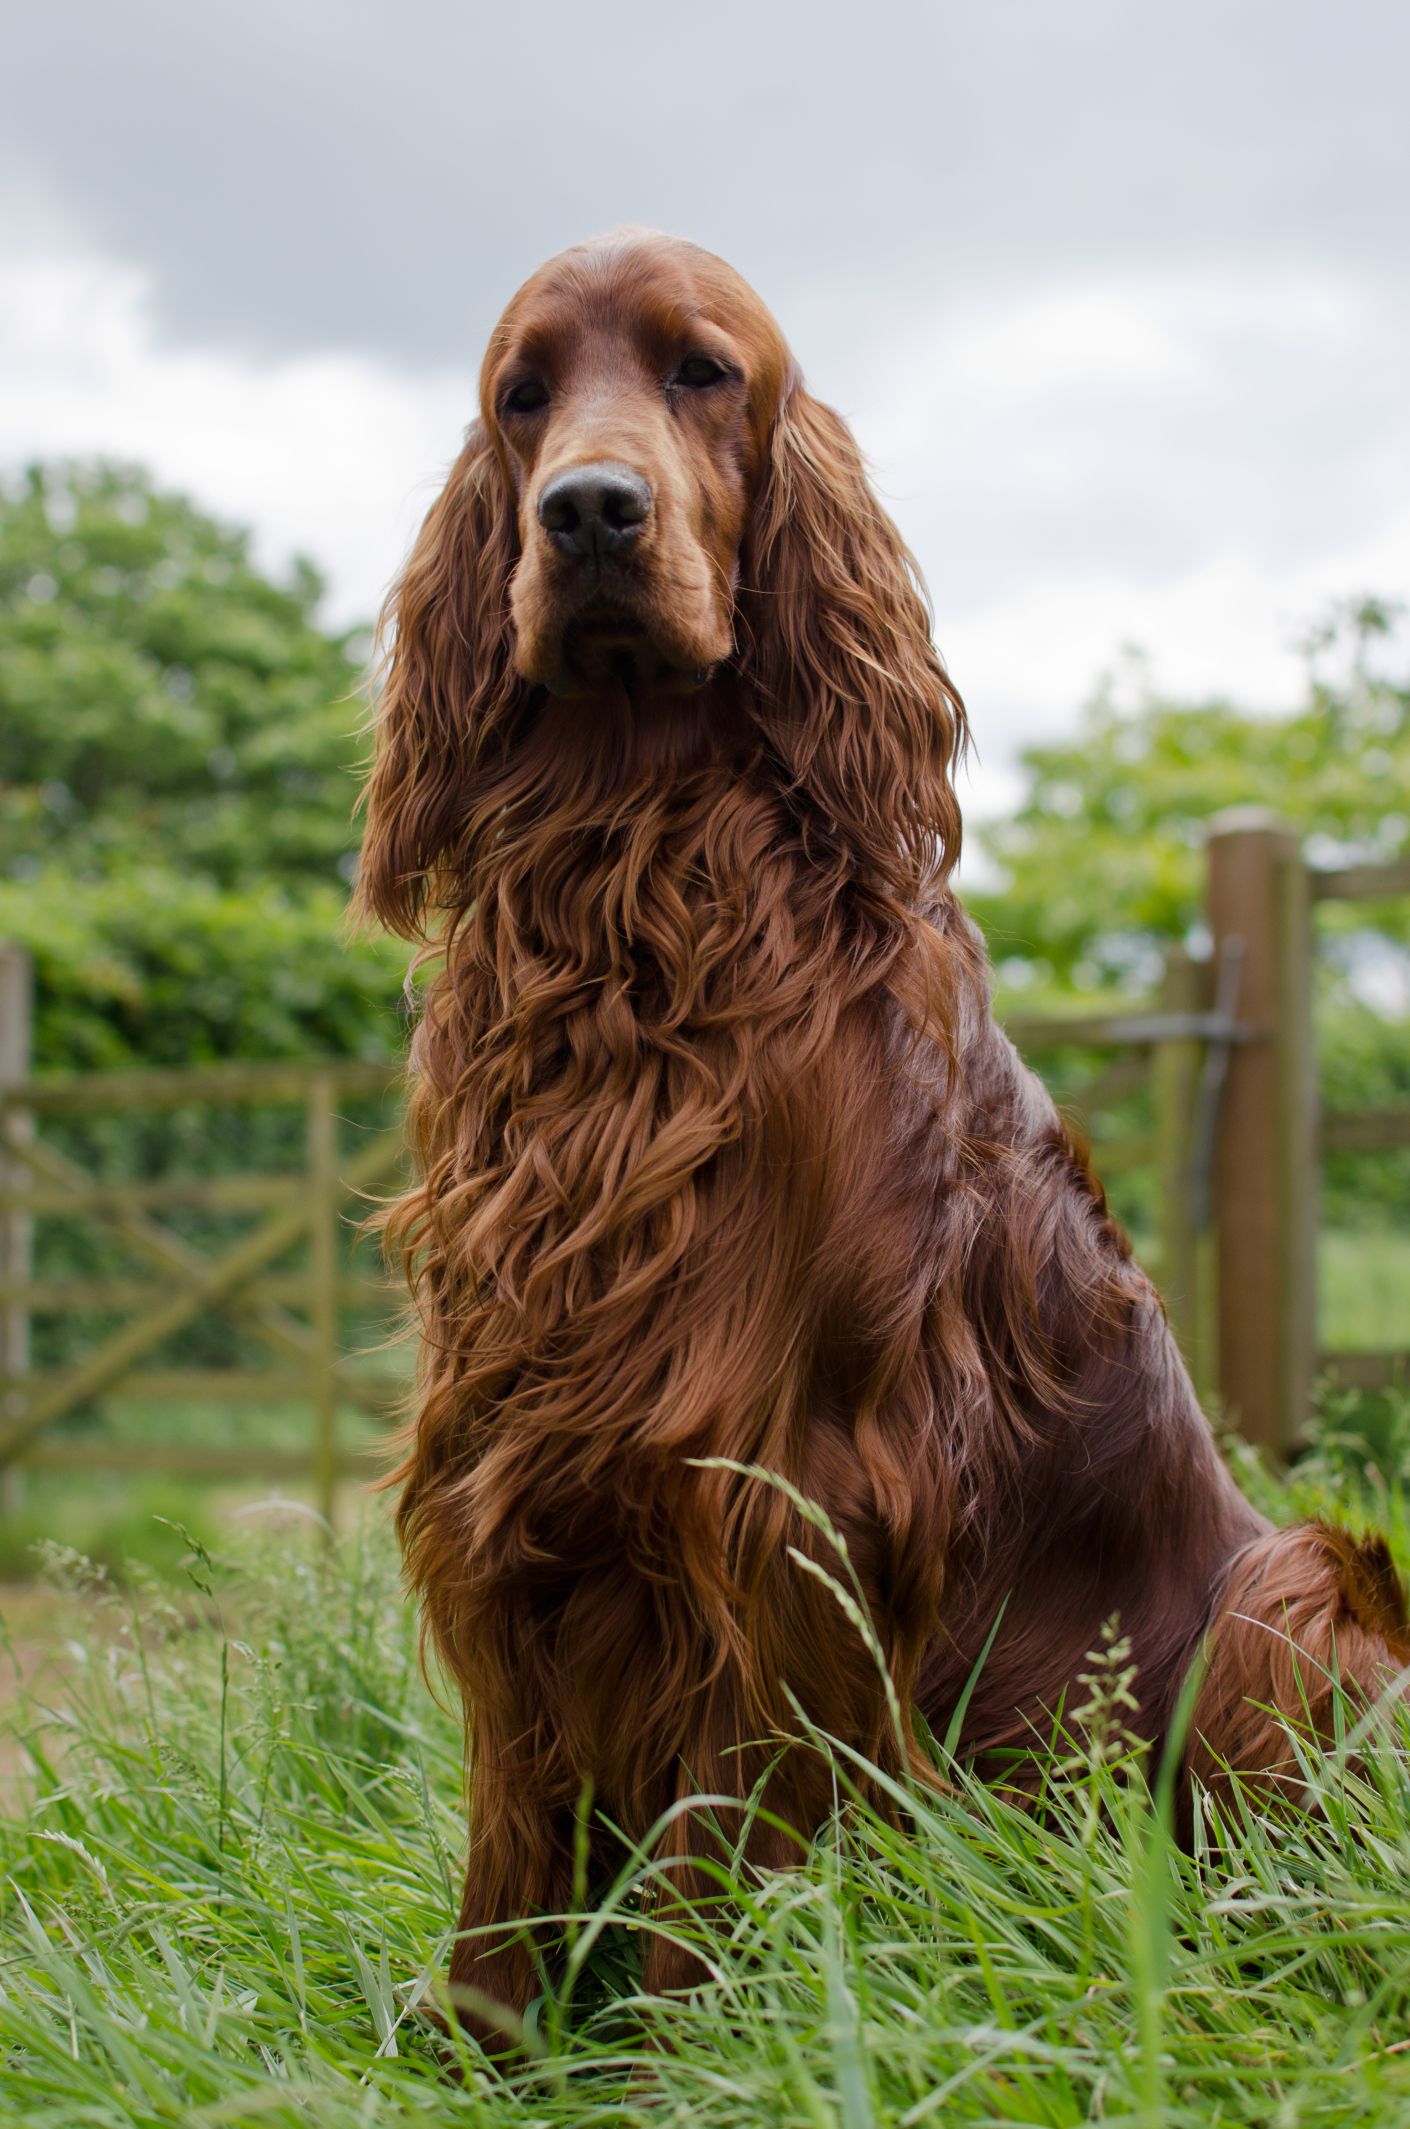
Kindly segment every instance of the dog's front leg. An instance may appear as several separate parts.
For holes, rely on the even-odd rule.
[[[677,1791],[677,1811],[656,1850],[655,1893],[643,1955],[643,1989],[650,1995],[681,1993],[700,1986],[710,1977],[705,1942],[712,1917],[728,1908],[739,1881],[756,1871],[779,1869],[805,1860],[811,1835],[827,1814],[827,1784],[823,1761],[802,1742],[788,1746],[757,1796],[758,1784],[776,1751],[763,1745],[725,1746],[709,1737],[683,1756]],[[741,1727],[731,1721],[720,1733],[737,1739]],[[694,1797],[739,1801],[690,1804]]]
[[[471,1835],[458,1929],[447,1978],[451,2006],[460,2023],[491,2051],[502,2051],[517,2043],[519,2022],[541,1986],[541,1960],[555,1926],[538,1918],[565,1913],[572,1896],[571,1834],[547,1800],[536,1810],[531,1783],[511,1784],[506,1771],[489,1764],[483,1740],[478,1737],[471,1789]]]
[[[684,1841],[672,1838],[670,1852],[659,1856],[660,1879],[645,1945],[642,1980],[644,1992],[656,1996],[683,1993],[702,1985],[710,1976],[702,1940],[711,1914],[730,1898],[730,1880],[751,1869],[775,1869],[804,1860],[805,1843],[782,1830],[755,1820],[739,1853],[718,1807],[710,1811],[683,1814],[676,1827],[687,1833]]]

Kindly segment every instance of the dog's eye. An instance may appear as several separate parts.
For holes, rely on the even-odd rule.
[[[686,357],[679,366],[671,382],[693,389],[704,389],[720,381],[726,374],[724,367],[714,359],[704,355],[697,354]]]
[[[548,390],[538,378],[529,378],[521,381],[505,393],[502,404],[506,411],[518,413],[529,413],[539,410],[548,403]]]

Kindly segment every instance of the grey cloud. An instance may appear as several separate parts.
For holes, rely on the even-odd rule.
[[[50,0],[11,24],[7,140],[0,167],[14,197],[40,189],[89,242],[151,272],[156,320],[170,337],[243,347],[255,355],[356,346],[410,368],[466,361],[507,295],[537,259],[590,231],[633,220],[677,229],[727,253],[776,305],[801,352],[825,343],[840,377],[873,318],[900,317],[947,289],[1154,261],[1336,263],[1374,280],[1396,271],[1403,244],[1406,73],[1410,20],[1403,6],[1204,0],[1161,10],[1120,0],[993,0],[981,7],[719,0],[710,8],[666,8],[657,0],[455,6],[436,0],[251,0],[220,10],[158,0]]]
[[[209,453],[211,501],[254,518],[275,546],[327,538],[284,358],[333,351],[376,361],[361,389],[385,423],[375,493],[348,492],[331,549],[341,612],[365,609],[395,563],[394,500],[428,496],[453,443],[488,326],[527,270],[565,243],[625,221],[674,228],[728,255],[774,305],[815,387],[851,417],[935,591],[940,631],[994,763],[1024,734],[1062,721],[1119,642],[1138,635],[1191,686],[1231,685],[1269,702],[1287,696],[1286,638],[1327,592],[1403,589],[1410,319],[1404,231],[1410,140],[1403,113],[1410,21],[1404,2],[1068,0],[887,1],[722,0],[685,10],[646,0],[450,6],[439,0],[246,0],[225,8],[162,0],[33,0],[8,27],[7,121],[0,148],[4,248],[54,260],[87,248],[146,277],[133,377],[179,376],[193,347],[233,354],[232,446],[264,418],[251,404],[265,381],[289,451],[289,480],[231,479]],[[126,433],[185,481],[193,421],[218,436],[222,408],[180,407],[181,448],[136,383]],[[1136,350],[1126,369],[1098,330],[1064,354],[1061,305],[1108,300]],[[80,363],[66,381],[85,436],[105,407],[102,361],[90,399]],[[436,408],[432,430],[391,410]]]

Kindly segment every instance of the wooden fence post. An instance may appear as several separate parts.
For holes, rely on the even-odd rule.
[[[1221,1402],[1233,1423],[1274,1461],[1292,1450],[1308,1416],[1316,1349],[1317,1086],[1311,1007],[1312,932],[1309,881],[1298,837],[1288,825],[1263,808],[1238,808],[1215,819],[1208,840],[1208,914],[1216,963],[1227,940],[1243,940],[1243,966],[1238,1018],[1250,1035],[1232,1048],[1222,1105],[1214,1174],[1214,1219],[1218,1251],[1218,1379]]]
[[[30,1075],[32,1034],[32,965],[25,950],[0,940],[0,1091],[24,1081]],[[27,1303],[10,1295],[0,1301],[0,1384],[16,1381],[28,1372],[30,1356],[30,1327]],[[0,1276],[11,1288],[30,1279],[32,1257],[32,1220],[26,1212],[7,1208],[0,1210]],[[7,1146],[19,1144],[33,1134],[33,1119],[20,1109],[0,1109],[0,1188],[17,1187],[28,1178],[21,1162],[7,1154]],[[12,1464],[3,1473],[3,1505],[12,1511],[19,1506],[24,1482],[23,1471]],[[10,1417],[24,1393],[0,1389],[0,1423]]]
[[[1192,1170],[1203,1046],[1194,1038],[1158,1044],[1151,1062],[1160,1199],[1161,1291],[1189,1371],[1202,1395],[1209,1386],[1208,1336],[1202,1308],[1199,1236],[1196,1230]],[[1207,1004],[1207,969],[1181,948],[1172,948],[1167,955],[1159,1009],[1177,1015],[1198,1014]]]
[[[308,1147],[310,1201],[310,1326],[313,1334],[310,1361],[310,1388],[315,1428],[314,1465],[318,1505],[331,1535],[335,1517],[337,1468],[338,1264],[338,1224],[337,1125],[332,1078],[320,1073],[309,1086]]]

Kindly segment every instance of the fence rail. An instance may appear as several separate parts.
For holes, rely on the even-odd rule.
[[[278,1061],[180,1068],[157,1068],[51,1075],[0,1086],[0,1109],[23,1110],[35,1116],[90,1116],[96,1112],[153,1111],[194,1105],[274,1104],[305,1099],[312,1083],[326,1078],[341,1099],[385,1093],[399,1085],[402,1069],[380,1062],[347,1059]]]
[[[1313,868],[1309,874],[1313,900],[1341,900],[1368,901],[1410,894],[1410,859],[1398,859],[1393,861],[1333,868]]]
[[[308,1477],[330,1518],[338,1478],[367,1459],[339,1437],[340,1410],[348,1406],[383,1419],[398,1406],[405,1383],[344,1349],[343,1326],[350,1307],[392,1312],[392,1289],[386,1280],[348,1261],[347,1237],[369,1194],[392,1182],[402,1161],[400,1119],[345,1146],[341,1108],[385,1099],[401,1077],[392,1066],[355,1060],[294,1061],[35,1077],[27,1073],[28,972],[20,956],[0,947],[0,1392],[0,1467],[103,1468],[199,1476]],[[109,1178],[92,1174],[40,1131],[178,1111],[252,1112],[302,1109],[304,1154],[298,1169]],[[119,1392],[129,1400],[246,1406],[305,1401],[313,1414],[307,1446],[164,1444],[54,1436],[55,1424]],[[36,1276],[32,1262],[35,1227],[44,1220],[102,1234],[128,1261],[119,1274]],[[163,1366],[160,1351],[196,1321],[218,1316],[234,1324],[243,1346],[264,1351],[268,1366]],[[100,1330],[80,1359],[59,1367],[33,1365],[34,1320],[79,1311],[128,1319]],[[255,1216],[216,1242],[197,1242],[159,1215],[193,1214],[220,1225]]]
[[[400,1402],[403,1378],[349,1351],[344,1330],[350,1311],[391,1311],[389,1282],[348,1255],[347,1234],[367,1194],[390,1185],[401,1163],[401,1123],[391,1118],[400,1072],[380,1061],[291,1061],[35,1076],[29,1070],[29,979],[24,957],[0,944],[0,1466],[309,1478],[330,1516],[338,1479],[368,1462],[339,1430],[347,1407],[382,1418]],[[1410,861],[1313,870],[1290,830],[1266,814],[1245,810],[1217,821],[1208,840],[1209,959],[1171,952],[1160,995],[1141,1011],[1011,1017],[1007,1030],[1025,1055],[1044,1060],[1079,1052],[1103,1059],[1064,1104],[1094,1143],[1097,1170],[1114,1180],[1146,1171],[1156,1179],[1159,1277],[1171,1318],[1201,1390],[1273,1457],[1294,1445],[1318,1374],[1353,1389],[1410,1381],[1410,1352],[1317,1353],[1315,1303],[1317,1175],[1326,1154],[1371,1154],[1410,1146],[1410,1110],[1321,1109],[1311,1002],[1316,904],[1410,894]],[[295,1167],[116,1176],[96,1173],[54,1142],[94,1121],[193,1111],[302,1112],[302,1157]],[[144,1403],[307,1404],[312,1419],[307,1446],[153,1444],[55,1433],[56,1424],[118,1393]],[[34,1234],[48,1220],[102,1233],[125,1258],[120,1269],[35,1271]],[[191,1366],[162,1356],[173,1339],[213,1314],[234,1325],[244,1352],[263,1351],[267,1365]],[[34,1366],[34,1323],[80,1311],[127,1320],[96,1330],[88,1350],[67,1366]],[[389,1114],[354,1145],[340,1118],[345,1105],[383,1105]],[[1112,1128],[1115,1112],[1148,1096],[1149,1129]],[[193,1218],[226,1230],[216,1243],[181,1231]]]

